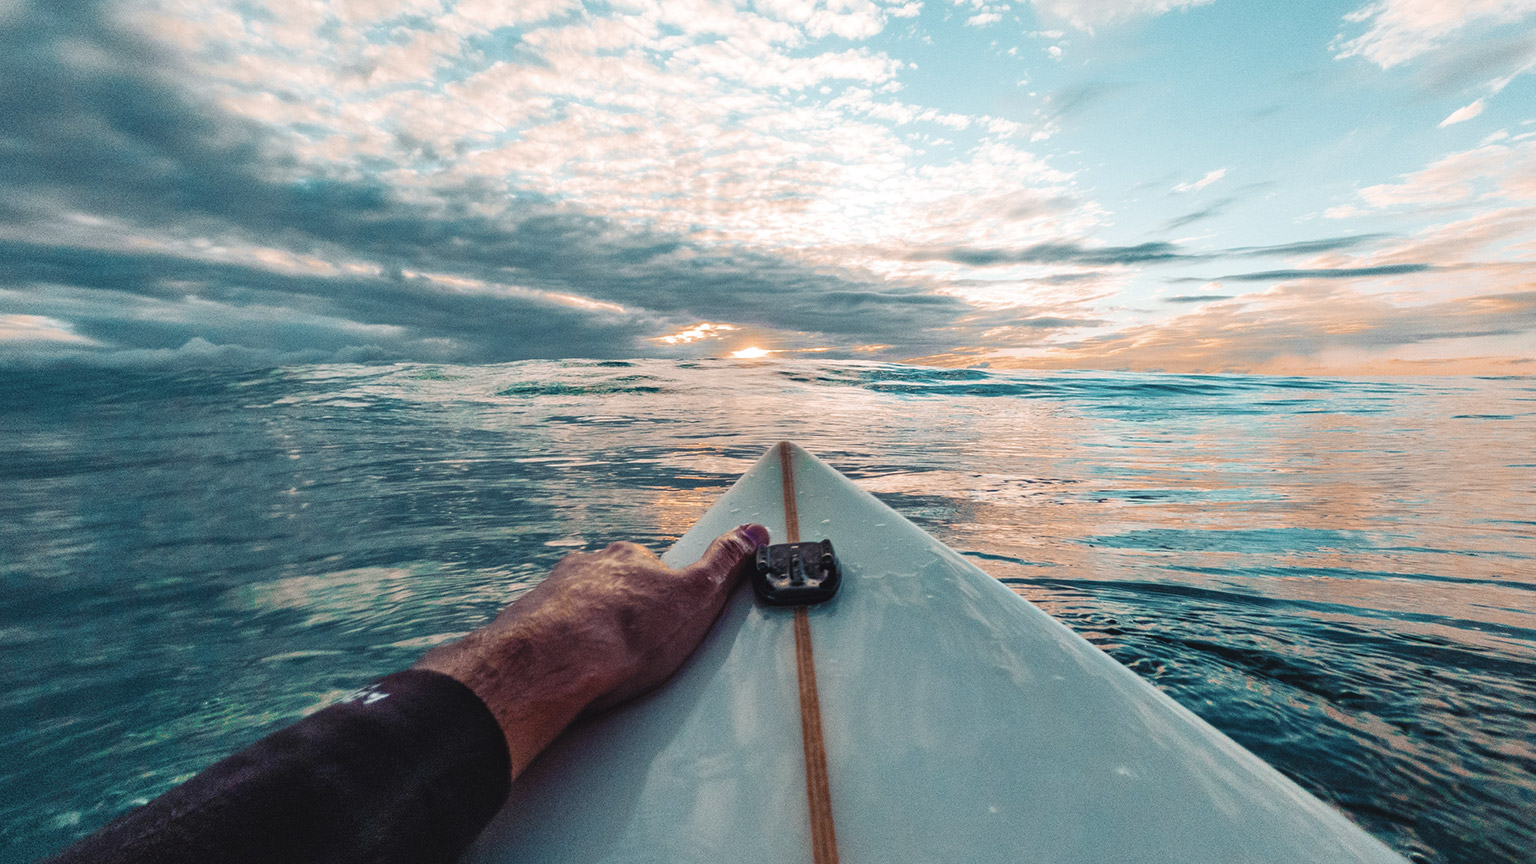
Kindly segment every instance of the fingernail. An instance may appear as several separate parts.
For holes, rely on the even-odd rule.
[[[768,530],[764,526],[756,524],[749,524],[738,527],[738,531],[752,543],[754,547],[758,546],[765,545],[769,542],[770,536]]]

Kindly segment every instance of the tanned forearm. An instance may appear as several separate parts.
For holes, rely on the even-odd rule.
[[[568,555],[544,582],[466,638],[430,651],[413,669],[384,679],[216,764],[182,785],[62,852],[54,864],[218,862],[448,862],[456,859],[502,806],[514,778],[577,717],[632,699],[668,679],[703,639],[743,576],[755,546],[768,541],[767,530],[755,525],[732,530],[715,541],[698,563],[675,571],[637,544],[617,543],[598,553]]]

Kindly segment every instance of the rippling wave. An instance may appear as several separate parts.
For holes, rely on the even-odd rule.
[[[0,608],[0,857],[26,859],[52,851],[250,741],[470,628],[537,581],[566,552],[631,537],[664,549],[774,440],[793,438],[1403,852],[1427,862],[1531,862],[1536,839],[1536,380],[1529,378],[1383,380],[940,370],[871,363],[564,361],[480,367],[303,367],[257,372],[34,371],[0,373],[0,577],[6,593]]]

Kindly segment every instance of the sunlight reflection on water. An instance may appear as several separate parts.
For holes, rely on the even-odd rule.
[[[1536,523],[1536,379],[1358,380],[929,370],[873,363],[533,362],[489,367],[307,367],[255,373],[7,372],[0,379],[6,465],[0,469],[0,643],[6,655],[0,709],[0,842],[22,860],[54,849],[238,747],[482,621],[569,551],[631,537],[664,549],[774,440],[793,438],[1398,848],[1434,862],[1529,861],[1536,839]]]

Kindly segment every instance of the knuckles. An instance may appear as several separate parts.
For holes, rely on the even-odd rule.
[[[649,561],[657,561],[656,556],[647,548],[637,543],[626,541],[618,541],[609,544],[599,555],[626,561],[640,560]]]

